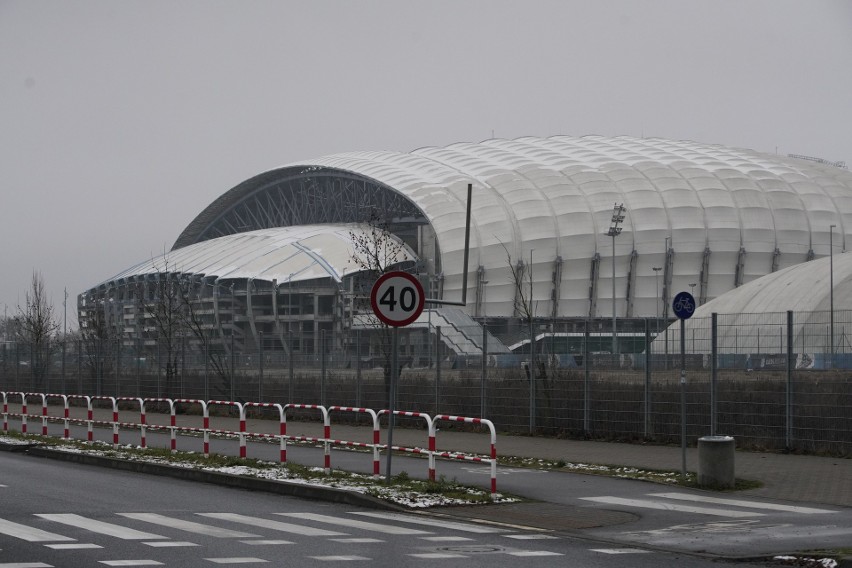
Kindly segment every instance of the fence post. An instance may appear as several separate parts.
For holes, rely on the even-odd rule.
[[[319,329],[319,345],[321,364],[321,371],[320,400],[322,406],[326,406],[326,379],[327,371],[326,348],[325,346],[326,342],[326,329]]]
[[[647,439],[650,435],[651,387],[651,352],[650,325],[649,321],[646,317],[644,321],[645,343],[645,374],[644,397],[644,437]]]
[[[584,434],[590,435],[590,372],[591,362],[589,356],[589,321],[587,318],[584,322],[583,350],[584,372],[584,382],[583,386],[584,390],[583,399],[583,412]]]
[[[485,417],[486,409],[486,392],[487,370],[488,347],[487,346],[487,328],[483,322],[482,329],[482,348],[481,371],[481,383],[480,394],[481,402],[480,417]]]
[[[441,339],[441,326],[439,325],[435,327],[436,356],[435,367],[436,372],[435,379],[435,414],[438,414],[439,410],[441,373],[441,359],[442,359],[440,351]]]
[[[289,328],[289,322],[288,324],[288,370],[289,374],[288,383],[288,401],[292,403],[294,396],[294,354],[292,336],[292,332]]]
[[[116,365],[115,374],[116,380],[116,391],[115,389],[116,396],[120,396],[120,374],[121,366],[120,368],[121,358],[121,339],[116,339]]]
[[[258,347],[259,369],[258,399],[258,401],[263,401],[263,393],[264,371],[264,356],[263,335],[263,331],[258,331],[259,342]]]
[[[77,368],[78,386],[78,390],[77,394],[81,396],[84,390],[83,384],[82,361],[82,340],[78,339],[76,343],[77,347]]]
[[[234,327],[232,323],[230,339],[230,356],[231,362],[230,387],[230,400],[232,403],[235,399],[235,382],[236,376],[235,369],[236,361],[235,363],[234,340]]]
[[[718,402],[717,397],[718,361],[718,314],[714,311],[711,315],[711,351],[710,355],[711,375],[710,402],[710,435],[715,437],[717,430],[717,406]]]
[[[356,333],[356,407],[361,407],[361,389],[362,385],[361,358],[361,330],[357,330]]]
[[[786,324],[787,330],[787,354],[786,377],[786,438],[785,443],[788,450],[792,448],[792,424],[793,418],[792,414],[793,394],[793,372],[794,366],[793,339],[793,311],[787,311],[787,320]]]

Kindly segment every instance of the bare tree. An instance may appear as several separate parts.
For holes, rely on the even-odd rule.
[[[349,235],[354,247],[350,256],[350,263],[355,265],[359,275],[354,281],[357,301],[356,308],[360,313],[370,312],[369,294],[372,286],[378,278],[407,259],[406,246],[391,234],[387,228],[387,224],[374,218],[369,225],[369,230],[365,232],[350,231]],[[390,401],[392,369],[392,331],[389,326],[376,319],[369,320],[376,331],[371,335],[372,351],[379,352],[382,362],[386,401]]]
[[[506,253],[507,263],[510,270],[510,277],[515,292],[514,303],[515,314],[524,322],[529,331],[530,343],[530,361],[528,370],[532,394],[537,392],[536,386],[539,381],[544,385],[543,394],[545,398],[545,408],[551,416],[553,403],[551,395],[555,376],[557,362],[555,357],[550,357],[542,360],[538,357],[536,349],[537,345],[534,329],[536,310],[535,301],[533,295],[533,287],[532,270],[521,261],[513,261],[509,251],[505,244],[501,243]]]
[[[31,350],[31,359],[30,363],[32,372],[34,389],[46,389],[47,372],[50,364],[50,341],[59,328],[59,324],[54,315],[54,308],[47,296],[43,276],[37,271],[33,271],[31,286],[25,297],[25,304],[22,308],[19,304],[15,325],[17,337],[22,342],[28,345]]]
[[[169,270],[168,260],[164,254],[164,269],[158,271],[150,281],[138,284],[135,296],[139,314],[153,325],[158,343],[159,365],[165,370],[166,392],[172,393],[177,381],[181,351],[180,342],[185,330],[184,304],[183,299],[185,293],[182,289],[185,284],[176,272]]]
[[[232,393],[231,385],[232,377],[226,361],[225,352],[213,349],[210,333],[206,331],[203,316],[198,313],[198,301],[200,301],[200,292],[193,299],[191,281],[187,278],[182,286],[178,287],[182,308],[181,313],[185,330],[192,334],[214,372],[221,380],[217,389],[220,395],[228,396]]]
[[[206,328],[203,317],[198,310],[199,295],[191,275],[183,274],[170,264],[167,257],[164,253],[161,266],[154,265],[158,271],[150,281],[138,284],[135,295],[138,315],[152,327],[159,345],[159,364],[164,369],[166,378],[166,390],[171,393],[176,386],[186,342],[191,338],[201,350],[215,373],[222,381],[216,390],[221,394],[230,396],[232,379],[223,351],[211,348],[212,338]]]
[[[114,327],[109,324],[103,303],[87,304],[83,310],[84,314],[80,331],[80,340],[82,344],[82,356],[86,367],[97,384],[96,393],[101,395],[100,388],[102,379],[111,372],[113,358],[108,356],[109,346],[117,343],[119,339]]]

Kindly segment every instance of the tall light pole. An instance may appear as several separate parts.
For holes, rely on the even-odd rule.
[[[660,294],[659,291],[659,273],[662,269],[662,267],[651,267],[655,274],[655,295],[656,299],[655,308],[655,335],[659,333]]]
[[[831,344],[830,348],[831,362],[831,368],[833,368],[835,347],[834,342],[834,313],[833,290],[833,229],[837,226],[831,223],[830,228],[830,340]]]
[[[613,210],[610,227],[606,235],[612,237],[612,355],[617,354],[617,335],[616,296],[615,273],[615,258],[616,254],[615,247],[615,237],[621,233],[622,229],[619,225],[625,218],[623,214],[625,210],[623,204],[616,203]]]

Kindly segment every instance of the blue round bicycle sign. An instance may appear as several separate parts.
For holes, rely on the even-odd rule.
[[[674,313],[679,319],[689,319],[694,313],[696,305],[694,297],[688,292],[680,292],[674,297],[672,305]]]

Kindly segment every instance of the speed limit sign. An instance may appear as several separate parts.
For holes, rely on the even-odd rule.
[[[425,302],[425,294],[422,286],[415,276],[400,270],[383,274],[372,287],[370,298],[373,312],[381,321],[390,326],[399,327],[408,325],[417,319],[423,311]]]

